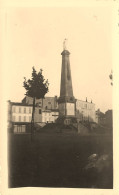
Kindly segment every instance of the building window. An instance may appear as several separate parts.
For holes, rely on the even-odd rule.
[[[16,110],[16,107],[13,107],[13,111],[15,114]]]
[[[31,116],[29,116],[29,122],[31,122]]]
[[[51,104],[51,102],[48,102],[48,104]]]
[[[87,104],[85,104],[84,107],[87,108]]]
[[[19,122],[21,122],[21,116],[19,116]]]
[[[39,109],[39,114],[41,114],[41,109]]]
[[[26,116],[24,116],[24,122],[26,122]]]
[[[17,125],[14,125],[14,133],[17,133]]]
[[[19,107],[19,113],[21,113],[21,107]]]
[[[26,108],[24,106],[24,113],[26,113]]]
[[[38,103],[39,107],[42,107],[42,102],[40,102]]]
[[[24,125],[22,125],[22,131],[24,134],[26,130],[26,126]]]
[[[22,128],[21,125],[18,125],[17,127],[17,131],[18,133],[22,132]]]
[[[29,113],[31,113],[31,108],[29,108]]]
[[[16,119],[14,115],[13,117],[13,122],[15,122],[15,118]]]

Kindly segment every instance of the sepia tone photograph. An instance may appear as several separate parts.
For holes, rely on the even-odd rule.
[[[113,132],[112,123],[112,82],[111,41],[111,8],[94,8],[20,8],[11,8],[6,16],[8,33],[7,34],[8,46],[9,68],[14,70],[11,76],[10,89],[10,98],[8,102],[9,125],[8,129],[9,179],[9,188],[22,187],[55,187],[78,188],[113,188],[113,157],[112,136]]]
[[[51,188],[67,188],[90,189],[113,189],[114,178],[113,151],[113,107],[112,102],[113,80],[112,39],[112,28],[113,30],[112,15],[112,6],[82,6],[80,7],[11,7],[6,9],[5,20],[6,51],[7,55],[6,63],[8,63],[7,72],[11,74],[8,78],[7,99],[7,138],[8,188],[38,187]]]

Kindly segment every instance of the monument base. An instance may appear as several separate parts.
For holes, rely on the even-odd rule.
[[[59,116],[57,120],[57,124],[58,123],[66,125],[70,125],[74,123],[77,123],[77,119],[76,116]]]

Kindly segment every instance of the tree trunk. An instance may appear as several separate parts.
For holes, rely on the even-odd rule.
[[[42,110],[43,108],[43,97],[42,99]]]
[[[33,117],[32,115],[33,121],[33,132],[34,130],[34,119],[35,107],[35,96],[33,99]]]
[[[33,99],[33,105],[32,114],[31,127],[31,141],[32,139],[32,135],[34,132],[34,119],[35,107],[35,96]]]

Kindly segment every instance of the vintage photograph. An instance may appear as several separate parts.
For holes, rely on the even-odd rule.
[[[8,188],[35,187],[65,188],[106,189],[113,189],[113,112],[112,101],[113,79],[112,48],[112,6],[82,6],[80,7],[11,7],[7,9],[5,17],[6,24],[5,31],[6,35],[7,71],[9,75],[8,82],[8,97],[7,101],[8,105],[8,126],[7,130],[8,144]]]

